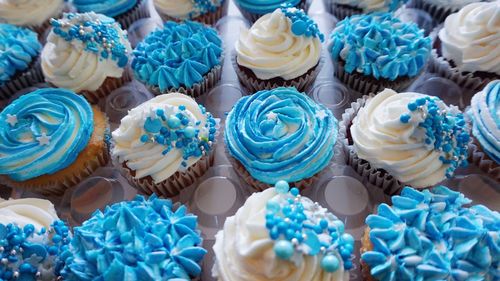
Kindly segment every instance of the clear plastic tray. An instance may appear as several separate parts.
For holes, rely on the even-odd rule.
[[[226,217],[233,215],[250,194],[249,190],[236,174],[226,156],[221,132],[218,139],[214,166],[197,182],[172,199],[186,204],[193,213],[197,215],[204,240],[204,246],[209,252],[203,262],[203,274],[201,280],[212,281],[211,272],[214,257],[212,250],[215,235],[223,226]],[[327,169],[323,171],[317,183],[304,191],[304,195],[326,207],[345,222],[347,232],[351,233],[357,240],[355,246],[359,249],[359,241],[365,227],[364,219],[379,203],[388,202],[389,198],[380,190],[373,186],[363,184],[361,179],[351,167],[345,165],[345,160],[342,150],[337,143],[334,159]],[[137,193],[110,163],[107,167],[101,168],[83,182],[70,189],[60,198],[48,198],[55,204],[62,219],[66,220],[73,226],[79,225],[95,211],[115,202],[132,199]],[[332,64],[325,44],[324,53],[325,63],[314,86],[307,94],[317,102],[325,104],[340,121],[342,114],[359,95],[348,90],[334,78]],[[483,174],[472,166],[468,168],[460,170],[455,178],[441,183],[465,194],[476,203],[483,204],[495,210],[500,210],[500,185]],[[223,71],[223,77],[218,86],[198,99],[211,112],[224,123],[226,114],[240,97],[247,94],[240,86],[230,59],[226,59]],[[99,104],[107,114],[113,130],[118,126],[121,118],[126,115],[128,110],[153,97],[139,82],[134,81],[115,91],[104,101]],[[426,73],[411,86],[410,90],[439,96],[448,103],[465,107],[464,91],[448,80]],[[235,6],[231,2],[228,16],[220,20],[216,26],[224,40],[226,56],[231,54],[240,28],[250,26],[241,16]],[[329,35],[337,20],[325,11],[322,0],[314,0],[309,11],[310,16],[318,23],[322,32]],[[154,16],[152,18],[138,21],[129,30],[129,37],[133,45],[137,44],[148,32],[161,25],[159,18]],[[410,9],[402,9],[397,12],[403,20],[415,20],[430,33],[433,26],[432,19],[424,13]],[[4,198],[41,197],[36,194],[17,191],[4,186],[0,191],[0,196]],[[354,267],[351,271],[351,280],[362,280],[359,265],[359,251],[355,250]]]

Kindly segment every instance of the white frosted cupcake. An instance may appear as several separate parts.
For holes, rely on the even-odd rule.
[[[406,3],[409,0],[325,0],[326,7],[339,21],[356,14],[366,14],[376,12],[393,12]]]
[[[488,2],[488,0],[413,0],[412,7],[418,8],[426,12],[438,23],[442,23],[450,14],[458,12],[460,9],[469,4],[479,2]],[[494,0],[489,0],[489,2],[496,1]]]
[[[23,1],[15,0],[2,0],[0,3],[0,20],[11,24],[31,28],[41,34],[48,28],[50,27],[50,18],[58,18],[62,12],[64,7],[64,0],[21,0]]]
[[[230,0],[210,0],[206,1],[200,0],[154,0],[153,2],[156,10],[160,16],[164,21],[175,21],[179,22],[187,20],[201,22],[210,25],[216,24],[218,20],[226,15],[228,6]]]

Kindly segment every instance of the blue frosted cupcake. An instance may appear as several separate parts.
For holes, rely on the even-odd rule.
[[[331,41],[330,50],[335,68],[335,76],[351,89],[364,94],[377,93],[385,88],[389,88],[398,91],[406,89],[424,70],[431,52],[431,39],[424,36],[424,31],[418,28],[416,24],[403,22],[389,13],[374,13],[367,15],[356,15],[345,19],[339,22],[330,37]]]
[[[170,21],[165,23],[163,28],[155,30],[139,43],[133,53],[132,67],[135,77],[149,88],[154,94],[162,94],[172,92],[180,92],[195,97],[207,92],[220,80],[222,71],[223,55],[222,41],[216,30],[201,23],[189,21],[178,23]]]
[[[93,12],[115,18],[116,21],[120,23],[123,29],[128,29],[132,23],[140,19],[149,17],[150,15],[146,0],[72,0],[72,3],[79,13]]]
[[[261,17],[266,14],[271,13],[281,6],[282,4],[286,4],[303,10],[307,13],[311,0],[266,0],[262,1],[244,0],[235,0],[234,2],[239,9],[243,16],[247,19],[252,23],[256,21]]]
[[[352,16],[358,14],[366,14],[374,12],[393,12],[407,2],[409,0],[324,0],[328,11],[334,15],[338,20],[343,20],[344,18]]]
[[[184,205],[178,206],[173,204],[170,200],[162,199],[152,196],[148,199],[138,195],[133,201],[119,203],[106,207],[104,212],[96,211],[91,218],[78,227],[74,227],[74,236],[68,251],[61,254],[65,261],[65,266],[61,272],[64,279],[73,281],[78,280],[84,281],[97,280],[111,281],[160,280],[189,280],[199,277],[201,270],[200,263],[207,251],[201,247],[202,241],[197,225],[197,216],[188,213]]]
[[[378,207],[378,213],[367,217],[366,222],[368,226],[362,244],[362,267],[365,280],[382,280],[386,281],[407,280],[420,280],[424,281],[439,280],[498,280],[500,263],[500,214],[481,205],[466,207],[471,201],[458,192],[453,191],[443,186],[439,186],[432,189],[420,192],[407,187],[402,191],[401,196],[394,196],[392,200],[393,206],[382,204]]]
[[[230,0],[158,0],[154,0],[153,2],[156,10],[160,16],[164,21],[174,21],[179,22],[187,20],[196,21],[209,25],[213,25],[217,23],[217,21],[226,15]]]
[[[9,98],[17,92],[32,85],[43,82],[43,77],[40,66],[39,57],[42,47],[38,39],[38,35],[29,29],[8,24],[0,24],[0,48],[2,51],[0,57],[0,101]]]
[[[277,88],[272,90],[264,90],[250,96],[245,96],[238,101],[228,115],[225,126],[225,141],[230,158],[234,162],[236,170],[244,180],[256,190],[263,190],[269,187],[278,180],[284,180],[294,186],[302,188],[310,186],[317,176],[329,163],[334,153],[333,148],[336,142],[338,127],[337,121],[330,111],[322,105],[317,104],[303,93],[298,92],[295,88]]]

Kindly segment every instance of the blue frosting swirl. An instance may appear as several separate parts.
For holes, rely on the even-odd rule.
[[[93,112],[89,103],[82,97],[69,90],[50,88],[36,90],[21,97],[13,102],[0,113],[0,174],[9,176],[13,180],[22,181],[34,178],[42,175],[55,173],[73,163],[79,154],[87,145],[93,131]]]
[[[8,24],[1,23],[0,26],[0,86],[11,80],[12,77],[17,73],[27,70],[30,65],[38,56],[42,47],[38,40],[38,34],[28,29]]]
[[[197,22],[188,21],[181,23],[177,23],[170,21],[164,24],[164,28],[155,30],[151,33],[138,45],[134,51],[134,58],[132,62],[132,68],[137,79],[150,86],[158,87],[161,92],[182,87],[190,88],[195,84],[203,81],[205,75],[215,67],[221,64],[223,51],[222,46],[222,42],[215,29],[206,26]]]
[[[476,94],[471,101],[471,107],[469,114],[472,120],[473,128],[472,132],[474,136],[481,145],[483,149],[495,162],[500,164],[500,80],[496,80],[489,83],[484,90]]]
[[[322,105],[317,104],[303,93],[298,92],[295,88],[282,88],[260,91],[253,95],[241,98],[235,105],[227,117],[225,133],[225,141],[230,154],[240,162],[255,179],[271,185],[281,179],[287,182],[294,182],[311,177],[322,170],[329,162],[333,155],[333,148],[336,141],[338,122],[328,109]]]
[[[95,280],[112,281],[125,280],[129,281],[140,280],[189,280],[200,275],[201,269],[199,263],[207,252],[201,246],[202,240],[197,230],[197,216],[187,213],[186,207],[182,205],[176,209],[171,200],[159,199],[154,195],[147,199],[139,195],[131,202],[121,202],[107,207],[104,212],[96,211],[90,219],[84,222],[82,226],[74,228],[74,235],[69,251],[62,253],[66,263],[61,273],[66,280]]]
[[[373,13],[366,15],[356,15],[347,18],[338,23],[331,35],[331,55],[334,61],[342,60],[345,64],[345,71],[349,73],[357,72],[367,76],[372,76],[377,79],[384,78],[392,81],[403,76],[413,77],[419,74],[427,62],[431,49],[431,39],[424,36],[424,31],[418,28],[416,24],[403,22],[389,13]]]
[[[372,251],[365,252],[362,256],[362,260],[370,266],[372,276],[377,280],[391,281],[400,280],[497,280],[500,276],[499,268],[500,264],[500,214],[481,205],[477,205],[470,208],[463,207],[471,202],[461,194],[441,185],[431,190],[418,191],[408,187],[404,188],[400,196],[392,197],[393,207],[381,203],[378,209],[378,214],[368,216],[366,222],[370,229],[370,239],[374,247]]]
[[[241,8],[251,13],[258,14],[265,14],[273,12],[275,9],[279,8],[283,4],[290,4],[296,6],[300,4],[301,0],[235,0],[235,3]]]
[[[138,0],[73,0],[73,4],[79,12],[91,12],[91,11],[111,17],[118,16],[130,10],[138,4]]]

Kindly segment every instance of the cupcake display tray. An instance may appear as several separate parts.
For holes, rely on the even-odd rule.
[[[202,104],[217,118],[221,118],[221,129],[217,139],[214,165],[204,176],[172,200],[186,204],[191,212],[197,215],[204,240],[204,246],[209,252],[203,262],[203,271],[201,280],[215,280],[211,277],[214,258],[212,248],[217,231],[221,229],[226,218],[233,215],[245,201],[252,191],[236,173],[227,158],[223,138],[223,131],[226,115],[236,101],[244,95],[249,94],[240,85],[231,61],[234,44],[238,37],[240,28],[249,26],[248,22],[243,18],[234,4],[230,3],[228,16],[221,19],[215,26],[224,40],[225,56],[222,79],[217,86],[196,100]],[[346,231],[356,237],[354,267],[351,271],[351,280],[362,280],[359,265],[359,248],[365,225],[364,221],[367,215],[373,212],[378,204],[389,201],[389,196],[378,188],[369,184],[364,184],[361,178],[346,162],[340,142],[336,142],[334,158],[327,168],[321,172],[319,180],[312,186],[305,189],[302,194],[321,204],[345,222]],[[110,162],[107,167],[101,168],[84,181],[68,190],[59,198],[48,198],[55,204],[62,219],[66,220],[73,226],[78,226],[95,211],[113,203],[131,199],[138,193]],[[323,50],[323,66],[314,86],[306,93],[314,100],[327,106],[339,121],[344,112],[360,95],[350,91],[333,77],[333,66],[325,42]],[[483,204],[496,211],[500,211],[500,184],[482,173],[478,168],[472,165],[465,169],[460,169],[454,179],[444,181],[442,184],[463,193],[477,204]],[[118,126],[121,118],[126,115],[128,110],[153,97],[139,82],[133,81],[114,92],[99,104],[108,116],[112,130]],[[449,81],[430,73],[425,73],[408,89],[421,93],[440,96],[447,104],[455,104],[465,109],[470,94]],[[321,0],[313,0],[308,14],[316,21],[325,35],[329,35],[337,20],[327,12]],[[129,37],[134,47],[149,31],[161,25],[161,21],[153,10],[152,18],[137,21],[129,28]],[[403,9],[398,11],[399,16],[405,20],[414,20],[430,34],[433,27],[432,19],[427,15],[411,9]],[[1,187],[0,194],[3,198],[41,197],[39,195]]]

